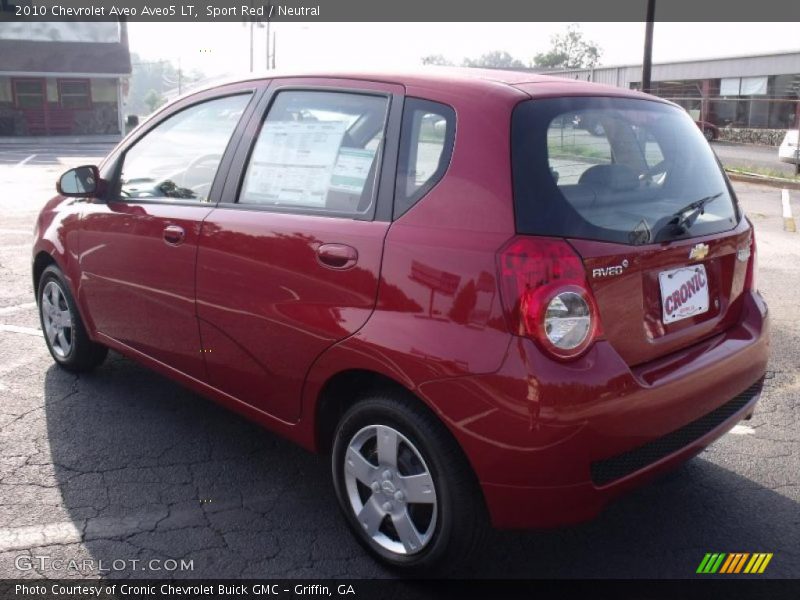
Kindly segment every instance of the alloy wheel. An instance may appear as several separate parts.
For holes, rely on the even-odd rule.
[[[421,454],[411,441],[397,430],[385,425],[370,425],[357,432],[348,445],[344,458],[344,478],[350,507],[371,543],[386,551],[401,555],[415,554],[423,550],[432,539],[437,521],[437,498],[432,474]]]
[[[47,282],[43,290],[40,305],[44,330],[48,343],[56,355],[61,358],[66,358],[72,349],[73,341],[73,322],[70,309],[63,291],[57,282],[51,280]]]

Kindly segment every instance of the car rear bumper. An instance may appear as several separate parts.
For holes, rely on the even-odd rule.
[[[760,394],[768,357],[768,322],[766,305],[757,293],[746,294],[740,324],[722,334],[651,363],[630,369],[607,342],[600,342],[583,358],[573,363],[557,363],[544,356],[530,340],[515,340],[502,368],[496,374],[428,383],[420,387],[425,398],[435,405],[459,441],[478,475],[493,525],[503,528],[549,527],[582,521],[595,516],[611,499],[694,456],[752,412]]]
[[[550,527],[589,520],[601,512],[604,506],[616,497],[687,461],[728,431],[742,419],[752,413],[760,395],[762,380],[716,410],[672,433],[650,441],[625,453],[590,464],[591,480],[582,484],[552,488],[509,486],[494,484],[482,484],[494,526],[502,528]],[[701,423],[706,420],[714,421],[716,426],[708,428]],[[697,436],[684,433],[685,429],[697,429]],[[725,412],[725,418],[717,420],[714,412]],[[663,447],[678,446],[665,452]],[[677,437],[680,444],[674,444]],[[737,408],[729,411],[734,404]]]

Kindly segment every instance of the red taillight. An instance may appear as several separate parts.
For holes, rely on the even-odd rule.
[[[751,232],[750,253],[745,282],[745,289],[748,290],[757,291],[757,252],[755,232],[751,225]]]
[[[515,237],[499,251],[499,275],[502,299],[511,331],[516,334],[532,338],[545,350],[556,357],[565,359],[576,358],[587,350],[600,334],[599,315],[595,301],[587,282],[582,260],[568,243],[561,239]]]

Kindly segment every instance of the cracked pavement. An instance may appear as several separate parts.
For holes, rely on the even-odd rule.
[[[114,353],[97,372],[77,377],[55,367],[39,334],[29,274],[31,233],[36,212],[49,195],[56,177],[65,167],[88,163],[84,147],[64,148],[22,166],[0,164],[0,301],[0,578],[81,577],[341,577],[393,577],[392,573],[375,564],[352,538],[339,514],[332,489],[327,458],[315,456]],[[580,526],[544,532],[493,532],[472,574],[481,577],[691,577],[705,552],[774,552],[766,577],[800,577],[800,458],[798,438],[798,393],[800,389],[800,310],[795,297],[800,285],[800,235],[782,231],[779,190],[737,183],[740,201],[758,228],[760,285],[772,311],[772,354],[769,379],[755,416],[678,470],[612,504],[597,520]],[[92,568],[57,570],[34,560],[30,569],[18,570],[19,556],[71,560]],[[153,570],[141,565],[164,560],[192,560],[192,570]],[[100,570],[96,565],[131,560],[121,569]],[[800,215],[800,192],[792,192],[793,210]]]

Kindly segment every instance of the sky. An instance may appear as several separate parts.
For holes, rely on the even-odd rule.
[[[420,66],[423,55],[440,54],[458,64],[466,57],[477,57],[484,53],[496,50],[506,51],[527,64],[535,54],[549,50],[551,35],[565,32],[568,23],[274,23],[270,25],[277,42],[277,67],[281,70],[301,70],[405,69]],[[249,23],[145,23],[133,22],[128,25],[131,50],[145,61],[168,59],[181,62],[183,68],[200,70],[210,76],[239,74],[249,72]],[[772,52],[800,50],[800,23],[655,23],[653,61],[657,62]],[[596,42],[602,48],[601,65],[641,63],[644,32],[644,23],[593,23],[578,23],[586,39]],[[255,71],[263,71],[265,64],[265,28],[255,28]]]

